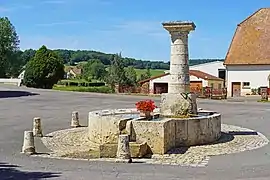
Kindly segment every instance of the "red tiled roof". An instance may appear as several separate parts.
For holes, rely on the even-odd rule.
[[[206,80],[212,80],[223,81],[223,79],[217,77],[201,71],[197,70],[189,70],[189,74],[196,77]]]
[[[169,73],[165,73],[163,74],[151,77],[147,79],[139,81],[139,82],[137,83],[142,84],[151,80],[163,77],[169,75]]]
[[[189,70],[189,74],[196,77],[206,80],[212,80],[221,81],[225,81],[222,79],[217,77],[201,71],[197,70]],[[166,74],[157,75],[159,76],[153,76],[153,77],[137,82],[140,84],[144,84],[142,83],[149,82],[151,80],[152,80],[163,77],[169,75],[169,73],[164,73]]]
[[[227,65],[266,65],[270,64],[270,8],[262,8],[257,11],[247,18],[242,22],[238,25],[226,56],[224,64]]]

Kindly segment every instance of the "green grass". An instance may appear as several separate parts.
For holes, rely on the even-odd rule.
[[[84,83],[89,82],[83,79],[64,79],[60,81],[64,83],[65,82],[72,82],[81,83],[86,82]]]
[[[259,100],[256,102],[269,103],[270,103],[270,101],[268,100]]]
[[[94,87],[90,87],[74,86],[67,86],[55,85],[53,88],[54,90],[67,91],[85,92],[89,92],[106,93],[111,93],[113,92],[111,88],[106,86]]]
[[[156,76],[157,76],[165,73],[163,72],[166,70],[156,69],[150,69],[151,77]],[[138,77],[142,74],[146,72],[146,69],[135,69],[136,72]]]
[[[91,82],[88,81],[84,79],[62,79],[64,80],[59,80],[64,83],[67,82],[83,83],[88,83],[101,82],[101,81],[93,79],[91,79]]]
[[[151,77],[156,76],[163,74],[164,74],[164,71],[166,70],[158,69],[150,69]],[[146,69],[135,69],[136,73],[137,73],[137,77],[140,77],[140,75],[146,72]],[[67,65],[66,65],[67,67],[69,66]]]

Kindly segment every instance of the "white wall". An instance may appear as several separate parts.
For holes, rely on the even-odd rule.
[[[21,81],[21,79],[7,79],[1,78],[0,81],[0,83],[3,83],[6,84],[4,83],[9,84],[16,84],[18,86],[22,85],[21,84],[22,79]]]
[[[190,65],[190,70],[199,70],[201,71],[212,75],[218,77],[218,69],[226,69],[224,65],[222,64],[225,62],[221,61],[215,61],[213,62],[207,63],[191,66]]]
[[[149,89],[150,91],[154,89],[154,83],[168,83],[170,80],[170,75],[167,75],[165,76],[151,80],[150,79],[149,85]]]
[[[270,74],[270,65],[243,65],[239,66],[228,66],[226,67],[227,71],[227,84],[228,96],[231,96],[231,91],[232,85],[231,87],[232,82],[241,82],[241,93],[242,95],[246,95],[247,93],[251,93],[251,89],[253,88],[257,88],[261,86],[269,86],[269,82],[268,77]],[[242,87],[242,83],[244,82],[250,82],[250,89],[243,89]]]

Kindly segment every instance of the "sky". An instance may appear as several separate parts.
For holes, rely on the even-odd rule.
[[[270,0],[189,0],[137,0],[133,1],[129,0],[0,0],[0,17],[8,17],[15,27],[20,40],[20,48],[23,50],[30,48],[37,49],[43,45],[51,49],[73,49],[94,50],[109,53],[117,53],[121,52],[123,57],[131,57],[144,60],[163,61],[167,62],[170,58],[170,40],[169,33],[163,28],[161,23],[166,21],[183,20],[193,21],[196,25],[195,31],[191,32],[189,36],[189,55],[191,59],[208,58],[206,59],[221,58],[225,58],[230,43],[237,25],[250,15],[260,8],[266,7],[270,7]]]

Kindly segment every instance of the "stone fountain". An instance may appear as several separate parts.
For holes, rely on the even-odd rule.
[[[100,157],[115,157],[117,149],[117,143],[119,135],[124,134],[128,134],[130,143],[131,157],[142,157],[148,154],[164,154],[174,148],[180,147],[206,144],[211,143],[219,139],[221,135],[221,115],[217,113],[209,111],[197,111],[196,95],[190,92],[188,40],[189,31],[195,30],[196,25],[192,22],[182,21],[176,21],[174,22],[166,22],[161,25],[169,32],[171,39],[170,79],[168,83],[168,93],[161,95],[161,101],[160,108],[155,110],[152,115],[154,116],[153,120],[147,120],[143,117],[139,117],[139,112],[135,109],[126,109],[104,110],[89,112],[89,122],[88,127],[89,139],[97,146],[95,146],[100,152]]]

